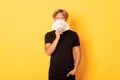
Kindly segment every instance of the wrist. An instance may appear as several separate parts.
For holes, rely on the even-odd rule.
[[[60,40],[59,39],[61,38],[57,36],[56,35],[56,39]]]
[[[73,70],[75,70],[76,72],[77,68],[75,66]]]

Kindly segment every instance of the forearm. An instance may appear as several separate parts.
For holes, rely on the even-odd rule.
[[[75,66],[74,68],[76,71],[80,63],[81,59],[80,46],[74,48],[76,57],[75,60],[74,64]]]
[[[49,56],[54,52],[58,43],[59,39],[60,38],[55,38],[55,39],[51,45],[47,47],[46,52]]]
[[[74,69],[70,71],[67,75],[67,76],[71,75],[75,75],[76,72],[78,68],[80,61],[80,53],[76,53],[78,54],[75,56],[77,56],[74,64],[75,65]]]
[[[81,60],[80,56],[80,52],[77,56],[76,54],[76,57],[74,65],[76,66],[74,68],[76,71],[79,65]]]

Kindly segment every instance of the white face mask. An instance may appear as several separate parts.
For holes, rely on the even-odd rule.
[[[68,23],[63,20],[56,20],[52,25],[52,30],[62,29],[60,30],[65,31],[70,29],[68,24],[66,24]]]

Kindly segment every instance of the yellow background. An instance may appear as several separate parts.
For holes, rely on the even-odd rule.
[[[77,74],[77,80],[120,80],[120,4],[119,6],[120,2],[119,0],[0,0],[0,80],[47,80],[49,64],[49,57],[45,54],[44,47],[44,36],[46,32],[51,30],[51,25],[53,21],[52,16],[53,11],[59,8],[61,8],[66,9],[69,13],[69,17],[68,22],[70,25],[72,30],[75,30],[78,34],[80,38],[82,59]]]

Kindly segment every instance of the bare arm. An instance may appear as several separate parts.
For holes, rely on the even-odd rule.
[[[45,50],[47,55],[50,56],[54,51],[56,47],[59,40],[59,38],[55,38],[55,39],[52,44],[48,43],[45,44]]]
[[[78,47],[74,47],[74,49],[76,57],[74,65],[75,65],[74,69],[70,71],[67,75],[68,77],[71,73],[71,75],[75,75],[76,72],[80,63],[81,57],[80,50],[80,46],[76,46]]]
[[[45,50],[47,55],[50,56],[51,56],[51,55],[55,50],[57,45],[60,38],[60,34],[62,34],[62,32],[58,30],[56,30],[55,35],[56,33],[56,37],[52,44],[50,43],[46,43],[45,46]]]
[[[76,71],[78,67],[80,62],[81,56],[80,51],[80,47],[78,46],[76,47],[74,47],[74,48],[76,55],[76,59],[74,64],[75,64],[74,70],[75,69]]]

